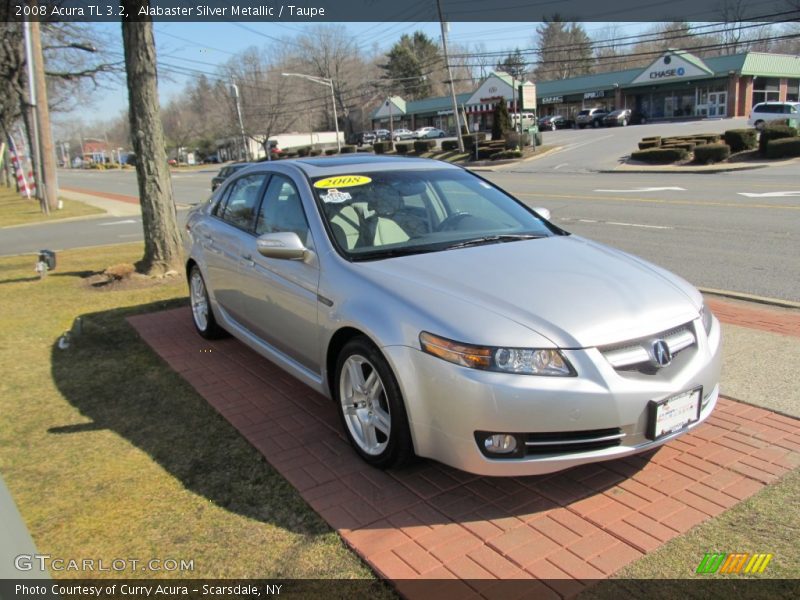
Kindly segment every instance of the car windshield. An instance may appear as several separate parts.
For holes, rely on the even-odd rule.
[[[622,115],[625,111],[623,110],[617,110],[610,113],[609,112],[609,116],[618,116]]]
[[[582,110],[577,114],[580,116],[585,116],[590,114],[590,110]]]
[[[566,233],[538,217],[535,213],[513,198],[475,175],[456,169],[373,171],[363,175],[355,172],[313,180],[313,187],[322,213],[335,244],[343,255],[352,260],[372,260],[479,245],[511,242]]]

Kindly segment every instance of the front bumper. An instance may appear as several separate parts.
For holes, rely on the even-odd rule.
[[[718,397],[721,362],[720,324],[714,318],[710,335],[706,336],[699,321],[694,324],[698,332],[696,346],[679,354],[670,366],[653,375],[616,371],[596,348],[562,351],[578,372],[578,377],[539,377],[482,371],[458,366],[407,346],[392,346],[383,349],[398,377],[406,404],[412,436],[417,454],[475,474],[494,476],[512,476],[546,474],[582,464],[619,458],[655,448],[698,426],[712,413]],[[475,438],[475,431],[518,434],[595,431],[617,428],[624,435],[617,446],[511,458],[489,458],[481,452]],[[654,441],[647,438],[648,403],[699,387],[703,389],[700,419],[685,429]]]

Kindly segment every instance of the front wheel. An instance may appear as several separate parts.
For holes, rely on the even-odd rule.
[[[755,122],[754,126],[756,130],[761,131],[763,130],[765,126],[765,122],[763,120],[759,120]]]
[[[205,282],[198,266],[194,265],[191,270],[189,278],[190,296],[190,303],[192,311],[193,322],[198,333],[203,337],[207,339],[217,339],[225,336],[226,332],[217,323],[210,304]]]
[[[366,337],[357,337],[348,342],[341,351],[337,363],[334,394],[346,433],[355,450],[367,463],[378,468],[400,467],[413,457],[413,445],[402,395],[390,367],[378,349]]]

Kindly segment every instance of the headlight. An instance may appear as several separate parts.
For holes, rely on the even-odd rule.
[[[518,374],[549,376],[572,376],[576,374],[571,366],[559,350],[549,349],[515,348],[479,346],[457,342],[422,331],[419,339],[423,351],[455,364],[476,369]]]
[[[712,327],[713,319],[713,314],[707,306],[703,305],[700,311],[703,326],[705,331],[707,335],[709,335]]]

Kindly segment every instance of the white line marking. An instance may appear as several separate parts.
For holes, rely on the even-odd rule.
[[[555,170],[557,170],[563,167],[568,165],[570,163],[562,163],[552,168]]]
[[[579,222],[588,223],[595,223],[599,222],[597,220],[583,219],[578,219]]]
[[[635,193],[644,192],[667,191],[688,191],[681,187],[639,187],[641,188],[627,189],[595,189],[594,192],[611,193]]]
[[[128,220],[123,220],[119,221],[103,223],[99,223],[98,226],[102,226],[117,225],[125,224],[136,223],[137,221],[133,219],[126,219]]]
[[[140,237],[141,237],[141,234],[137,234],[121,234],[116,237],[120,238]]]
[[[581,143],[573,144],[569,144],[554,152],[563,152],[573,150],[608,138],[613,137],[612,135],[605,135],[607,136],[602,136],[595,139],[591,140]]]
[[[751,198],[778,197],[789,197],[800,196],[800,191],[779,191],[777,192],[755,193],[737,193],[740,195]]]
[[[605,222],[606,224],[622,226],[634,227],[655,229],[670,230],[674,227],[640,224],[630,223],[618,222]]]

